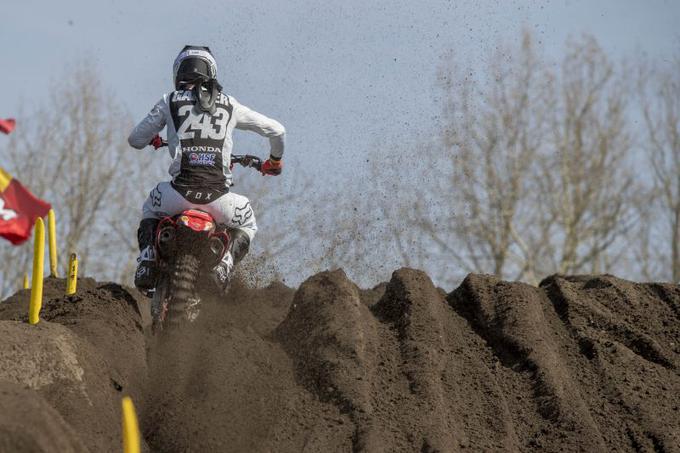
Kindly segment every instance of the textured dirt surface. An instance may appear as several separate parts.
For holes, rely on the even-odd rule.
[[[205,299],[198,321],[156,338],[149,333],[148,303],[136,292],[117,285],[81,280],[76,297],[62,297],[63,280],[47,279],[41,324],[26,325],[27,291],[21,291],[0,305],[0,451],[120,451],[120,397],[131,395],[138,409],[147,451],[300,452],[607,451],[680,452],[680,286],[667,284],[638,284],[607,276],[551,276],[537,287],[501,281],[489,276],[471,275],[450,295],[435,287],[426,274],[408,268],[394,272],[391,281],[368,290],[358,289],[340,270],[313,275],[296,290],[277,284],[258,290],[236,284],[226,300]]]
[[[19,384],[3,380],[0,384],[0,437],[0,451],[7,452],[31,452],[58,451],[66,453],[83,453],[87,451],[71,427],[55,409],[43,398],[36,392]]]
[[[40,322],[35,326],[27,325],[28,299],[30,292],[23,290],[0,305],[0,382],[7,381],[22,385],[37,392],[60,413],[63,418],[80,436],[81,443],[91,451],[120,451],[121,442],[119,405],[122,394],[129,394],[142,405],[144,400],[147,370],[145,346],[140,309],[131,293],[115,284],[102,284],[86,279],[79,282],[79,291],[75,296],[63,297],[64,280],[46,279],[44,291],[44,301]]]

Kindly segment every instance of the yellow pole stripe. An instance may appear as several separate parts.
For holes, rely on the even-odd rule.
[[[78,266],[78,262],[77,255],[74,253],[70,254],[69,267],[67,278],[66,295],[72,295],[76,293],[77,283]]]
[[[56,227],[55,214],[53,209],[50,209],[48,213],[48,232],[49,248],[50,270],[50,276],[54,277],[58,277],[57,266],[57,256],[56,233]]]
[[[124,453],[140,453],[141,448],[141,438],[135,409],[132,400],[127,396],[122,399],[122,423],[123,445],[123,449]]]
[[[12,176],[1,167],[0,168],[0,192],[4,192],[10,183],[12,179]]]
[[[29,324],[34,325],[39,322],[39,316],[42,304],[43,290],[44,245],[45,239],[44,223],[42,218],[37,218],[34,228],[35,232],[34,245],[33,273],[29,307]]]

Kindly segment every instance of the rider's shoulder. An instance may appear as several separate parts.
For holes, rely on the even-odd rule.
[[[236,112],[241,111],[246,111],[251,110],[247,106],[238,101],[237,99],[230,95],[225,95],[226,98],[227,96],[228,102]]]
[[[233,97],[233,96],[223,92],[221,94],[223,97],[225,102],[230,104],[233,105],[240,105],[236,98]]]

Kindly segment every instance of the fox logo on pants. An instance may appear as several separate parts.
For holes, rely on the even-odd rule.
[[[235,224],[242,225],[253,216],[253,212],[249,202],[242,207],[237,207],[234,214],[233,221]]]

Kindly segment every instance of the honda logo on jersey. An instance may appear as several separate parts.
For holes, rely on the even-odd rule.
[[[220,149],[212,146],[185,146],[181,148],[183,152],[191,152],[216,153],[220,152]]]

